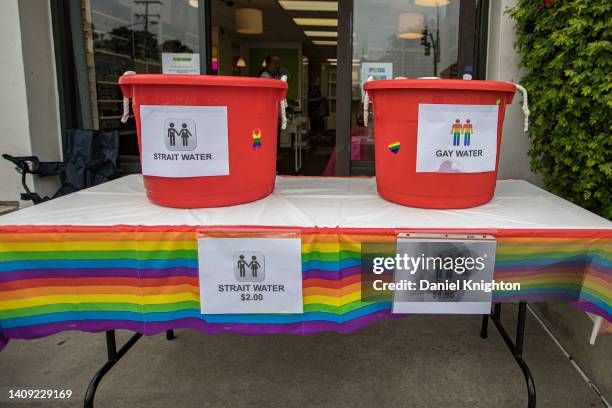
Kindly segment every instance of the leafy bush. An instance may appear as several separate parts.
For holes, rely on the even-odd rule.
[[[542,174],[548,190],[612,220],[612,0],[518,0],[517,6],[507,10],[516,21],[517,39],[516,47],[522,58],[522,65],[526,70],[526,75],[521,82],[529,92],[530,109],[532,113],[530,131],[532,142],[530,153],[532,170]]]

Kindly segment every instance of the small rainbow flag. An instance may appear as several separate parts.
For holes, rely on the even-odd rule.
[[[252,133],[253,143],[252,147],[255,149],[261,147],[261,130],[259,129],[254,129]]]
[[[400,142],[395,142],[388,145],[388,148],[392,153],[397,154],[400,148]]]

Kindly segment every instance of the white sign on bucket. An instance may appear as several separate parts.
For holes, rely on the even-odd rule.
[[[229,175],[228,130],[227,107],[223,106],[174,106],[140,105],[142,161],[142,175],[177,178],[190,177],[217,176]]]
[[[474,173],[495,171],[497,152],[497,139],[499,106],[495,105],[420,104],[419,103],[416,172],[453,173]]]

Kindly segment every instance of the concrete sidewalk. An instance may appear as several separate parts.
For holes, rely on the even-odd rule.
[[[235,335],[207,336],[198,332],[179,329],[176,340],[167,342],[164,335],[142,338],[102,381],[95,398],[95,407],[421,407],[526,407],[526,386],[521,372],[499,334],[491,322],[487,341],[479,338],[480,316],[433,316],[419,315],[400,320],[382,321],[351,335],[327,333],[303,337],[293,336],[244,337]],[[82,407],[82,398],[92,376],[104,363],[106,356],[104,334],[67,332],[34,341],[12,341],[0,355],[0,389],[5,395],[9,388],[72,389],[73,395],[69,401],[40,401],[29,403],[0,404],[7,407],[50,406]],[[536,382],[538,407],[575,408],[604,406],[571,365],[532,316],[528,313],[525,349],[525,356]],[[505,305],[502,311],[506,326],[512,333],[515,325],[516,305]],[[122,331],[118,336],[118,344],[122,344],[131,334]]]

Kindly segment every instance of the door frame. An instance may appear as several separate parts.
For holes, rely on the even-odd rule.
[[[350,151],[352,95],[352,70],[353,48],[353,16],[354,4],[353,0],[343,0],[338,2],[338,29],[336,91],[336,119],[335,172],[335,176],[350,176]]]

